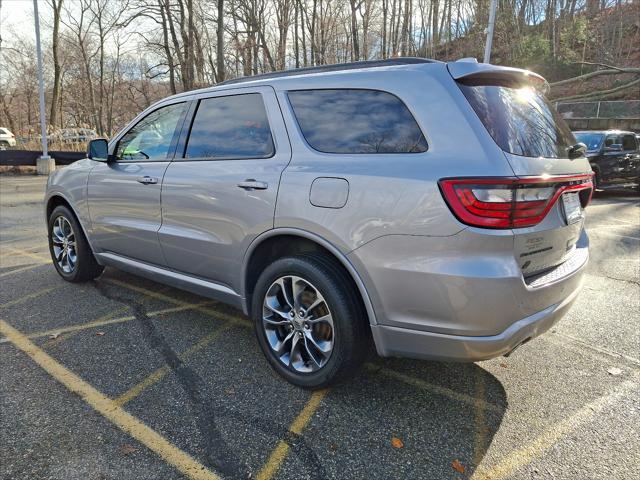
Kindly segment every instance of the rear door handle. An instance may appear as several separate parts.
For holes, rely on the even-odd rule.
[[[258,181],[254,180],[256,179],[248,179],[244,181],[237,184],[237,186],[246,190],[263,190],[268,188],[268,184],[266,182]]]
[[[147,176],[141,176],[143,177],[138,177],[137,180],[139,183],[146,184],[156,184],[158,183],[158,179],[153,177]]]

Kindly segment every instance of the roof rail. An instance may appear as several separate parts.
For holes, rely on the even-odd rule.
[[[231,79],[220,83],[217,85],[227,85],[247,82],[257,80],[287,77],[315,73],[331,72],[349,70],[367,68],[375,68],[391,66],[432,63],[440,63],[439,61],[424,58],[414,57],[397,57],[384,60],[380,60],[360,61],[347,63],[306,67],[281,71],[272,72]]]

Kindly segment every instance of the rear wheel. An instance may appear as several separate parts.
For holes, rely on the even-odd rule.
[[[599,189],[601,188],[601,183],[600,174],[599,170],[594,170],[593,181],[594,189],[594,193]]]
[[[360,301],[346,273],[330,256],[313,253],[279,259],[265,269],[257,282],[252,301],[252,315],[259,344],[272,367],[288,381],[304,388],[322,388],[353,373],[362,362],[370,345],[365,314]]]
[[[65,206],[60,206],[55,208],[49,217],[48,226],[49,247],[52,260],[57,271],[62,278],[70,282],[82,282],[94,279],[101,274],[104,268],[97,263],[86,238],[74,214]]]

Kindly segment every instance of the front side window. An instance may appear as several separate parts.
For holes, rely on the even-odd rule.
[[[116,156],[117,160],[130,161],[163,160],[169,156],[171,144],[179,122],[182,118],[186,108],[186,103],[179,103],[159,108],[142,119],[119,140],[116,150]]]
[[[427,142],[421,130],[410,111],[399,98],[389,93],[380,91],[355,89],[324,89],[312,90],[289,91],[288,97],[303,135],[310,146],[316,150],[326,153],[358,154],[403,153],[419,153],[427,150]]]
[[[618,135],[608,135],[605,141],[605,147],[621,146],[622,144],[622,138]]]
[[[211,98],[201,100],[194,118],[185,153],[185,159],[216,159],[268,158],[274,154],[275,149],[263,100],[259,93],[237,95]]]
[[[529,157],[568,158],[568,148],[577,142],[563,119],[541,93],[530,87],[499,85],[468,85],[460,83],[460,88],[489,133],[503,151],[517,155]]]

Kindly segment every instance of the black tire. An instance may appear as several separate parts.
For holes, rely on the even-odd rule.
[[[255,287],[252,299],[252,316],[259,345],[270,364],[278,373],[292,384],[308,389],[319,389],[346,378],[354,373],[361,365],[371,348],[371,339],[367,317],[358,292],[345,271],[332,257],[321,253],[308,253],[280,259],[274,262],[265,269],[260,276]],[[312,283],[324,298],[333,318],[333,349],[326,363],[316,371],[307,373],[300,372],[282,362],[275,353],[268,342],[262,319],[264,299],[270,286],[279,278],[288,275],[298,276]]]
[[[58,273],[64,280],[75,283],[93,280],[103,272],[104,267],[98,264],[94,256],[89,244],[79,223],[75,216],[68,207],[61,205],[53,210],[48,220],[48,231],[49,249],[53,263]],[[75,246],[76,260],[73,267],[67,272],[59,263],[54,250],[53,233],[54,225],[60,216],[67,221],[71,227],[75,238]]]
[[[595,193],[600,187],[601,182],[599,170],[594,170],[593,180],[594,192]]]

